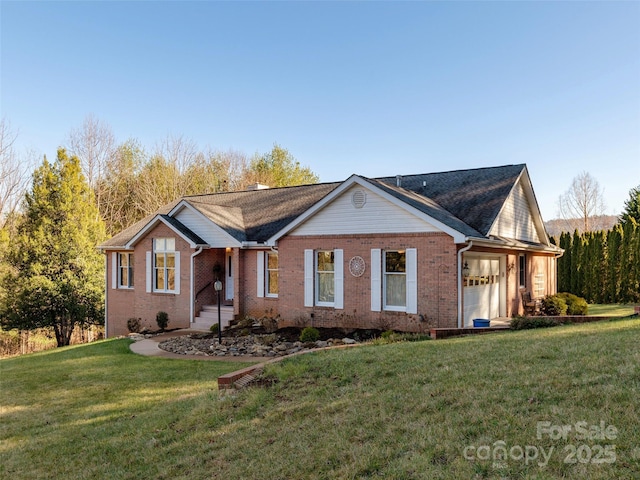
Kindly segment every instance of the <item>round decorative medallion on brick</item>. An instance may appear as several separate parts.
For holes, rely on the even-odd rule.
[[[365,271],[365,262],[363,258],[359,256],[354,256],[349,262],[349,270],[351,274],[355,277],[359,277],[363,275]]]

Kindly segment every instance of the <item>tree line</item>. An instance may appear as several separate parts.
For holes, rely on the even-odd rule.
[[[53,163],[45,157],[32,173],[29,185],[26,164],[12,148],[16,137],[4,119],[0,124],[0,326],[5,329],[33,330],[39,328],[53,329],[58,346],[68,345],[76,326],[104,324],[104,256],[95,248],[105,239],[153,213],[162,206],[184,195],[212,193],[245,189],[249,184],[260,183],[273,187],[317,183],[317,175],[299,163],[287,150],[276,144],[266,153],[249,156],[239,152],[202,151],[192,142],[182,137],[168,137],[149,152],[134,138],[118,144],[109,126],[89,116],[81,128],[71,132],[64,148],[59,149]]]
[[[640,185],[630,191],[629,199],[625,203],[625,210],[620,218],[620,222],[609,230],[579,232],[575,230],[573,234],[565,232],[553,241],[564,250],[563,256],[558,259],[558,291],[571,293],[583,297],[590,303],[640,303]]]

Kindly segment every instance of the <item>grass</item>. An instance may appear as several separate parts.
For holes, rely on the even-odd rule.
[[[614,304],[589,304],[588,309],[588,315],[597,316],[607,316],[611,317],[618,316],[620,317],[633,315],[634,311],[634,305]]]
[[[264,374],[278,381],[269,388],[252,387],[235,394],[218,396],[215,375],[231,369],[230,364],[143,358],[130,354],[124,339],[1,361],[0,478],[149,479],[233,479],[418,478],[441,479],[472,478],[590,479],[635,478],[640,468],[640,411],[636,408],[640,387],[639,320],[622,320],[526,331],[464,337],[441,341],[409,342],[320,352],[296,357],[268,367]],[[580,438],[574,427],[581,422],[595,430],[603,423],[617,428],[617,437],[605,440]],[[554,426],[573,426],[566,438],[537,437],[539,421]],[[547,465],[518,457],[518,447],[551,451]],[[507,448],[507,459],[494,462],[483,455],[496,453],[501,441]],[[593,463],[585,460],[613,459],[602,453],[607,445],[615,446],[613,463]],[[581,455],[576,463],[564,463],[573,448]]]

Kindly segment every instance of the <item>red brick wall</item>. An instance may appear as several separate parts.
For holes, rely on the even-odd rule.
[[[141,325],[153,330],[157,329],[156,314],[160,311],[166,311],[169,316],[169,323],[168,328],[189,328],[190,302],[190,256],[193,251],[187,242],[164,224],[160,224],[153,229],[135,245],[134,256],[134,289],[130,290],[118,289],[112,289],[112,273],[111,252],[108,252],[107,271],[107,337],[129,334],[126,321],[130,318],[141,318]],[[176,251],[180,251],[180,294],[146,293],[146,251],[153,251],[153,238],[161,237],[176,238]]]
[[[253,250],[241,250],[239,252],[241,261],[239,262],[240,266],[236,271],[241,273],[238,279],[239,283],[234,300],[234,304],[238,304],[236,314],[243,316],[247,315],[256,318],[266,317],[275,318],[279,315],[286,316],[285,310],[282,306],[281,299],[281,295],[277,298],[269,297],[257,297],[257,251]],[[279,263],[279,280],[280,292],[282,292],[281,282],[283,273]],[[282,254],[279,253],[279,262],[282,261]],[[299,271],[297,275],[303,275],[303,271]]]
[[[361,235],[286,237],[279,242],[279,309],[284,325],[312,325],[318,327],[369,328],[390,329],[417,332],[425,332],[434,327],[455,327],[457,319],[456,270],[456,247],[451,237],[442,233],[417,234]],[[370,293],[371,278],[370,265],[371,249],[393,250],[416,247],[418,262],[418,314],[414,315],[401,312],[371,312]],[[304,249],[344,249],[344,309],[339,310],[329,307],[304,307]],[[360,277],[351,276],[347,263],[353,256],[361,256],[367,264],[366,272]]]

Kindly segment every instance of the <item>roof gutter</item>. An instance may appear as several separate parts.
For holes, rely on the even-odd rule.
[[[195,304],[194,281],[194,260],[196,256],[200,254],[203,250],[203,246],[198,246],[197,250],[190,256],[190,315],[189,320],[190,318],[190,325],[195,322],[194,314]]]
[[[458,328],[463,328],[463,293],[462,270],[462,254],[472,248],[473,244],[473,240],[469,240],[469,244],[458,251],[458,315]]]

